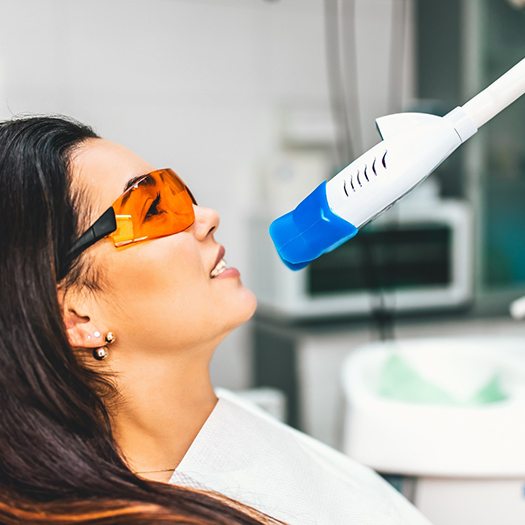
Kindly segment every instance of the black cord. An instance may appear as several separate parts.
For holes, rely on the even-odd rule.
[[[363,273],[366,287],[369,291],[370,295],[370,308],[373,325],[377,331],[380,340],[383,341],[389,340],[394,338],[394,328],[393,309],[388,307],[386,300],[386,294],[377,271],[377,255],[366,233],[361,239],[363,250]]]

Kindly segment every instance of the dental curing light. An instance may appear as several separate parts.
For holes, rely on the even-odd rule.
[[[456,108],[443,117],[420,113],[400,113],[382,117],[376,120],[378,130],[383,140],[350,164],[327,182],[323,182],[292,211],[276,219],[270,226],[270,234],[280,257],[291,270],[299,270],[323,254],[333,250],[356,235],[361,228],[379,214],[387,209],[421,182],[464,142],[476,133],[480,127],[525,93],[525,58],[510,70],[464,105]]]

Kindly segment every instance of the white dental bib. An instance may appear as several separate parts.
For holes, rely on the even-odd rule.
[[[221,389],[216,391],[218,402],[170,479],[169,483],[217,491],[289,524],[314,525],[430,525],[428,521],[402,496],[374,472],[312,438],[279,422],[234,394]]]

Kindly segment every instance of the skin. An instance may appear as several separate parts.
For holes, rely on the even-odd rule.
[[[252,316],[257,305],[253,292],[244,287],[239,277],[211,279],[210,272],[215,265],[220,246],[213,237],[219,225],[219,216],[214,210],[194,205],[195,223],[183,232],[118,248],[107,237],[86,250],[86,255],[103,277],[103,291],[94,293],[84,290],[58,291],[69,342],[96,371],[113,374],[119,395],[118,402],[109,406],[115,438],[125,460],[133,471],[172,469],[179,463],[217,402],[210,378],[209,364],[215,349],[225,336]],[[156,169],[126,148],[103,139],[89,139],[75,153],[72,160],[72,180],[86,189],[93,211],[92,220],[96,219],[122,194],[124,184],[131,178]],[[109,346],[109,357],[103,361],[92,359],[92,349],[102,346],[107,331],[115,333],[116,341]],[[145,478],[167,481],[172,474],[168,472],[141,474]]]

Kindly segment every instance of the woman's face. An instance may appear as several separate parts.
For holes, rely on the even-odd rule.
[[[219,216],[214,210],[195,205],[195,223],[184,231],[167,236],[134,243],[117,249],[109,238],[102,239],[87,250],[85,254],[102,276],[103,290],[97,293],[87,311],[79,312],[80,316],[89,317],[92,325],[102,332],[113,331],[118,343],[127,353],[136,351],[161,356],[166,353],[218,343],[227,333],[250,318],[255,311],[256,301],[252,292],[245,288],[236,272],[227,272],[214,278],[209,275],[216,264],[221,248],[213,236],[219,225]],[[123,147],[102,139],[90,139],[79,148],[72,158],[73,183],[85,188],[92,205],[92,221],[99,217],[122,193],[125,185],[129,179],[157,169]]]

